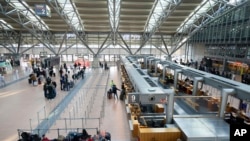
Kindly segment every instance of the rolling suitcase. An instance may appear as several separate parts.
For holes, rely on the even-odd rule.
[[[29,77],[28,82],[30,84],[32,84],[32,81]]]
[[[34,81],[33,84],[35,86],[39,85],[38,84],[38,81]]]
[[[42,83],[40,77],[38,80],[38,84],[40,85]]]
[[[107,93],[108,100],[109,99],[113,98],[112,97],[112,90],[110,89]]]
[[[71,80],[69,84],[70,88],[73,88],[74,86],[74,82],[72,81]]]

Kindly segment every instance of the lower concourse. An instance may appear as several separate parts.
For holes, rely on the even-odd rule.
[[[43,85],[33,86],[27,83],[27,75],[25,79],[14,82],[1,89],[0,96],[0,105],[1,107],[0,112],[2,116],[0,117],[1,123],[0,136],[0,140],[4,141],[17,140],[18,134],[17,129],[22,129],[26,130],[35,129],[39,123],[42,123],[44,118],[54,114],[54,108],[58,108],[57,105],[61,103],[67,95],[75,95],[63,111],[57,119],[55,123],[49,123],[52,129],[62,129],[60,135],[66,136],[70,128],[79,128],[81,131],[82,126],[87,129],[88,133],[94,135],[96,132],[96,127],[99,130],[105,130],[111,133],[112,140],[121,141],[130,141],[130,132],[125,111],[125,105],[123,101],[111,99],[107,99],[106,94],[106,90],[110,87],[109,83],[112,79],[119,88],[120,84],[120,73],[115,65],[108,70],[104,70],[100,68],[92,69],[88,68],[86,72],[84,80],[78,79],[73,89],[69,91],[61,91],[59,87],[57,87],[57,94],[56,98],[52,100],[48,100],[44,98],[43,89]],[[49,130],[46,134],[47,137],[51,139],[57,138],[57,130]],[[59,86],[59,77],[51,78],[56,81]],[[81,118],[87,118],[83,124]],[[65,118],[73,120],[67,120],[65,124]],[[44,121],[47,125],[48,122]]]

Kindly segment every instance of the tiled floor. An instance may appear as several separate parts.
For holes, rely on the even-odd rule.
[[[86,74],[87,78],[83,81],[78,81],[79,85],[75,87],[79,90],[74,96],[69,104],[62,113],[57,121],[51,125],[51,129],[56,128],[67,128],[74,128],[76,124],[78,128],[96,128],[110,132],[113,140],[116,141],[132,141],[130,133],[125,110],[125,105],[123,101],[112,99],[107,99],[106,95],[107,87],[108,89],[110,80],[113,80],[119,88],[120,84],[120,78],[118,69],[115,67],[110,67],[110,71],[105,71],[98,68],[96,69],[88,69]],[[0,89],[0,127],[0,141],[14,141],[18,139],[17,129],[34,129],[44,119],[50,115],[49,113],[70,93],[62,91],[57,86],[57,97],[53,100],[47,100],[44,98],[42,85],[35,86],[29,85],[27,79],[26,79],[29,72],[25,73],[26,70],[21,71],[21,68],[19,72],[20,73],[19,78],[25,78],[18,81],[14,79],[11,80],[15,74],[9,74],[5,76],[7,84],[6,86]],[[52,130],[47,133],[48,137],[55,139],[57,134]],[[59,77],[53,78],[59,85]],[[95,130],[88,130],[93,135]],[[93,119],[101,116],[99,125],[99,119]],[[68,132],[67,131],[65,132],[59,132],[64,135]]]

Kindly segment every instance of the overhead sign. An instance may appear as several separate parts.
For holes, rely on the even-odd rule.
[[[51,12],[49,7],[45,4],[36,4],[35,7],[35,11],[36,15],[41,16],[45,16],[50,17],[51,16]]]

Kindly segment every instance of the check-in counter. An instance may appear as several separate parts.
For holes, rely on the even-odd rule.
[[[178,85],[179,91],[189,95],[191,95],[193,91],[193,85],[189,84],[188,84],[184,81],[180,80],[179,82],[178,80]]]
[[[164,113],[164,108],[163,104],[155,104],[154,109],[155,112],[158,113]]]
[[[181,131],[177,128],[139,128],[139,139],[142,141],[175,141],[181,137]]]

